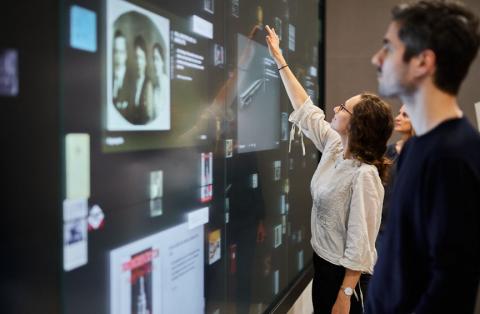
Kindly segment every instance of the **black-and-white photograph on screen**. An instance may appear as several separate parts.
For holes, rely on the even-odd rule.
[[[208,12],[213,14],[214,12],[214,0],[204,0],[204,10]]]
[[[219,66],[224,64],[225,60],[224,51],[224,47],[218,44],[214,44],[214,52],[213,54],[214,62],[213,62],[215,66]]]
[[[146,131],[169,130],[171,126],[170,103],[170,80],[169,76],[170,60],[169,36],[170,24],[168,19],[125,1],[119,0],[107,0],[107,55],[106,62],[107,66],[106,77],[106,117],[107,129],[111,131]]]
[[[288,46],[291,51],[295,51],[295,44],[296,40],[295,30],[295,26],[291,24],[289,24],[288,27]]]
[[[17,96],[19,91],[18,64],[18,54],[17,50],[11,49],[7,49],[3,50],[0,50],[0,96]]]
[[[273,149],[278,147],[280,138],[280,94],[279,77],[275,62],[270,57],[267,47],[239,34],[237,49],[238,61],[237,66],[239,73],[237,101],[238,127],[237,133],[238,141],[238,152],[241,153]],[[251,56],[248,58],[243,57],[247,51]]]
[[[239,16],[239,10],[240,12],[239,5],[239,0],[230,0],[232,1],[231,4],[231,12],[233,16],[238,18]]]
[[[213,177],[212,172],[213,154],[214,153],[211,152],[207,153],[202,153],[201,156],[201,186],[206,186],[204,185],[212,184]]]
[[[282,40],[282,34],[283,36],[282,29],[282,21],[279,17],[275,17],[274,19],[275,31],[277,34],[280,40]]]
[[[150,216],[153,217],[159,216],[163,214],[163,170],[155,171],[150,172],[150,190],[149,194],[150,204]]]

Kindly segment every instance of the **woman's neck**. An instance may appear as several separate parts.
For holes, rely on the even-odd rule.
[[[401,137],[399,141],[405,142],[411,137],[411,133],[409,132],[407,133],[402,133]]]
[[[341,135],[341,139],[343,148],[343,158],[346,159],[352,159],[352,156],[349,148],[348,141],[348,136],[345,136]]]
[[[411,136],[410,132],[406,133],[402,133],[401,137],[396,143],[395,147],[398,154],[400,153],[402,148],[405,143]]]

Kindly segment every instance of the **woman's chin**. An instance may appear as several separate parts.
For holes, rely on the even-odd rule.
[[[337,127],[335,121],[335,119],[332,119],[332,121],[330,123],[331,128],[335,130],[336,131],[337,131]]]

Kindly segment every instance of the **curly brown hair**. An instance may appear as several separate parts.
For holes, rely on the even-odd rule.
[[[392,133],[394,124],[393,117],[390,105],[385,102],[375,94],[365,92],[360,95],[360,101],[354,106],[349,129],[349,150],[353,157],[362,162],[376,166],[383,183],[387,180],[388,169],[391,164],[390,160],[384,157],[387,146],[387,142]]]

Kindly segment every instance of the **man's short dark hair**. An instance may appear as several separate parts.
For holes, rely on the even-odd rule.
[[[146,43],[143,37],[139,35],[135,37],[134,42],[134,48],[136,49],[137,47],[143,50],[145,53],[145,55],[147,51],[146,47]]]
[[[458,94],[460,86],[465,77],[472,62],[475,58],[480,44],[479,21],[478,17],[458,2],[435,0],[431,1],[422,1],[411,4],[400,4],[393,8],[392,12],[393,20],[399,23],[399,37],[405,45],[404,61],[406,62],[426,49],[432,50],[436,57],[436,72],[434,76],[434,82],[439,89],[447,93],[454,95]]]
[[[117,30],[116,32],[115,30],[114,39],[114,40],[121,37],[124,38],[125,38],[124,34],[119,30]]]

